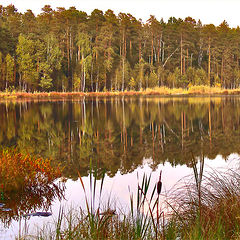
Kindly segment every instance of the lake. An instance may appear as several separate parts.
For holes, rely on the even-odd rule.
[[[84,98],[71,100],[51,101],[4,101],[0,103],[0,142],[2,147],[14,147],[29,154],[51,159],[53,165],[63,167],[63,178],[57,179],[53,190],[53,186],[44,190],[40,199],[33,198],[26,207],[23,203],[22,198],[6,199],[2,198],[0,202],[4,202],[9,211],[3,211],[0,207],[0,239],[11,239],[23,233],[26,226],[31,231],[35,231],[37,227],[52,223],[57,217],[61,206],[67,208],[84,205],[84,196],[79,177],[81,175],[87,191],[89,190],[89,173],[90,165],[96,167],[99,180],[103,169],[106,173],[104,184],[104,198],[108,199],[110,195],[113,200],[113,208],[120,208],[128,212],[129,200],[129,188],[133,192],[137,189],[138,176],[145,174],[152,174],[152,180],[157,182],[160,171],[162,171],[163,192],[168,192],[182,177],[192,174],[192,160],[205,159],[206,169],[212,169],[229,167],[229,163],[235,166],[239,164],[240,141],[240,97],[221,96],[215,97],[125,97],[99,98]],[[24,220],[21,215],[43,210],[52,212],[53,216],[47,218],[39,217],[34,217]]]

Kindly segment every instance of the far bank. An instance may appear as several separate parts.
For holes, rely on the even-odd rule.
[[[179,88],[156,87],[151,89],[149,88],[139,91],[122,91],[124,92],[119,91],[99,92],[15,92],[17,91],[9,92],[0,92],[0,99],[5,99],[9,100],[14,99],[63,99],[68,98],[91,97],[103,97],[126,96],[149,96],[153,95],[158,96],[191,96],[208,95],[212,96],[217,95],[236,95],[240,94],[240,88],[234,89],[223,89],[218,87],[198,86],[193,86],[187,89]]]

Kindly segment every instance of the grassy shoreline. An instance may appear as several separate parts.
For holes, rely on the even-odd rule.
[[[104,97],[127,96],[197,96],[202,95],[206,96],[211,95],[209,96],[220,95],[240,95],[240,88],[236,89],[223,89],[218,87],[198,86],[193,86],[187,89],[177,88],[172,89],[165,87],[159,87],[151,89],[148,89],[140,91],[127,91],[119,92],[121,91],[103,92],[36,92],[32,93],[28,92],[0,92],[0,100],[3,99],[11,100],[12,99],[57,99],[70,98],[93,97]]]
[[[86,192],[83,182],[82,184],[85,194],[87,211],[80,207],[75,207],[68,209],[60,208],[58,217],[52,227],[47,226],[37,230],[38,234],[34,235],[35,239],[43,240],[52,239],[60,240],[89,239],[137,240],[171,240],[175,239],[190,240],[200,240],[207,239],[211,240],[220,239],[238,240],[240,236],[240,231],[239,227],[240,221],[239,214],[240,205],[239,201],[240,193],[240,176],[238,172],[229,170],[227,173],[214,172],[207,177],[202,175],[202,173],[196,173],[196,183],[187,183],[173,190],[174,196],[166,202],[170,209],[172,209],[171,213],[166,214],[165,210],[161,207],[164,203],[157,196],[157,185],[152,192],[149,189],[151,176],[144,176],[137,186],[138,191],[135,197],[130,192],[130,210],[129,214],[111,210],[107,205],[105,212],[101,205],[94,207],[97,189],[100,189],[100,199],[103,182],[103,178],[100,186],[96,186],[95,176],[92,175],[92,189],[90,193]],[[27,240],[31,234],[28,234],[19,239]]]
[[[45,225],[41,228],[36,227],[36,233],[30,233],[26,221],[22,230],[20,224],[19,235],[17,239],[23,240],[32,239],[46,240],[51,239],[61,240],[90,239],[101,240],[101,239],[124,240],[171,240],[175,239],[190,240],[201,240],[230,239],[235,240],[240,239],[240,174],[238,168],[234,169],[226,169],[220,172],[215,170],[204,174],[204,157],[198,160],[194,158],[192,160],[193,176],[187,176],[180,182],[168,193],[161,193],[163,183],[161,179],[162,171],[160,171],[158,181],[152,181],[151,175],[144,174],[142,178],[137,177],[138,181],[136,188],[136,195],[129,189],[129,210],[127,213],[115,207],[110,197],[105,204],[102,197],[102,191],[104,187],[105,171],[99,172],[97,166],[90,161],[89,180],[89,189],[87,189],[79,172],[78,175],[84,192],[85,206],[73,207],[66,209],[60,205],[58,217],[50,224]],[[0,172],[1,179],[10,184],[10,188],[12,183],[11,179],[25,179],[35,169],[37,170],[31,175],[30,182],[33,186],[40,185],[34,181],[37,172],[41,171],[49,177],[50,182],[54,181],[51,175],[54,170],[50,166],[50,162],[42,159],[36,159],[27,155],[23,155],[15,150],[3,150],[0,154],[0,159],[2,163],[2,168]],[[26,215],[33,210],[30,206],[29,209],[22,210],[19,215],[19,219],[25,219]],[[9,172],[10,166],[21,166],[25,170],[25,174],[18,173],[15,168]],[[56,171],[56,178],[59,174],[57,169]]]

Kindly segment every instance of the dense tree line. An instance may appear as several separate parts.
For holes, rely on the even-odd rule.
[[[184,19],[169,18],[168,22],[159,21],[152,15],[145,24],[130,14],[122,13],[115,15],[112,10],[102,11],[95,9],[90,15],[73,7],[68,9],[62,8],[53,9],[48,5],[44,6],[41,13],[36,17],[30,9],[21,14],[12,4],[6,7],[0,6],[0,90],[9,89],[15,89],[29,91],[38,90],[73,91],[136,90],[159,86],[176,87],[187,87],[201,84],[226,88],[234,88],[239,87],[240,79],[239,61],[240,57],[240,28],[230,28],[225,20],[218,27],[212,24],[202,25],[201,21],[197,21],[190,17]]]

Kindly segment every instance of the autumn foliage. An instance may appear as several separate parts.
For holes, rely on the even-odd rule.
[[[53,182],[56,178],[60,177],[60,168],[53,168],[49,159],[45,159],[41,158],[33,157],[28,154],[21,153],[14,149],[9,149],[5,150],[0,150],[0,177],[1,191],[5,192],[18,191],[23,188],[35,186],[41,184],[48,184]]]

